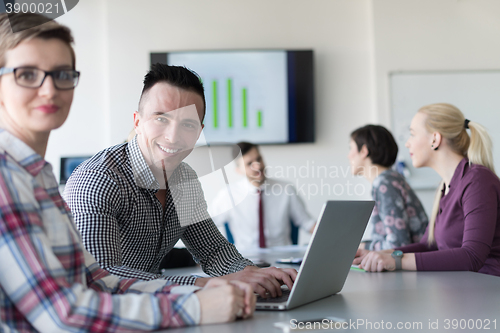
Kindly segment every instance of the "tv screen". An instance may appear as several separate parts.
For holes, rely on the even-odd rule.
[[[314,142],[314,95],[313,50],[236,50],[234,51],[196,51],[151,53],[151,63],[165,63],[171,65],[184,66],[196,72],[201,78],[205,89],[206,109],[203,134],[207,144],[228,144],[243,141],[248,141],[259,144],[275,144],[309,142]]]

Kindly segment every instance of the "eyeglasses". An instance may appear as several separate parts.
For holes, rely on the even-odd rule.
[[[77,85],[79,80],[80,72],[73,70],[67,70],[69,69],[62,70],[44,71],[40,69],[27,67],[9,68],[2,67],[4,68],[0,68],[0,76],[9,73],[14,73],[15,82],[20,86],[33,89],[41,87],[46,77],[51,75],[55,88],[61,90],[69,90],[74,89]]]

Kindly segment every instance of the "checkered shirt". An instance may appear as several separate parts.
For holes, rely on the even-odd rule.
[[[101,332],[154,330],[195,324],[199,322],[200,306],[197,297],[193,293],[179,294],[174,289],[184,288],[163,280],[147,281],[118,278],[101,269],[90,253],[85,250],[68,208],[59,194],[57,182],[52,172],[52,167],[24,143],[5,130],[0,131],[0,332]]]
[[[219,276],[239,271],[253,263],[241,256],[234,246],[223,237],[208,214],[206,204],[201,186],[196,174],[187,164],[181,163],[169,179],[169,189],[164,209],[155,195],[160,187],[143,156],[135,137],[131,142],[113,146],[98,153],[78,167],[73,173],[66,184],[65,197],[75,218],[76,224],[82,235],[84,245],[95,257],[101,267],[118,276],[148,280],[163,278],[182,284],[194,284],[196,278],[191,276],[163,276],[157,272],[162,259],[173,247],[179,239],[183,241],[197,263],[201,264],[203,271],[211,276]]]

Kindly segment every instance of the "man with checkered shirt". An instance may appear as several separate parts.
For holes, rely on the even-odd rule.
[[[191,276],[162,276],[158,271],[161,260],[181,238],[195,260],[208,275],[249,282],[255,291],[265,298],[268,293],[273,296],[281,295],[280,285],[285,284],[291,288],[297,273],[294,269],[258,268],[240,254],[220,233],[207,212],[207,205],[195,171],[182,161],[190,154],[203,128],[202,124],[205,113],[204,89],[198,76],[186,68],[155,63],[146,75],[138,109],[134,114],[134,126],[136,135],[130,142],[110,147],[98,153],[80,165],[73,173],[66,184],[65,198],[71,210],[85,246],[94,256],[101,267],[118,276],[148,280],[162,278],[183,284],[205,285],[210,278],[198,278]]]

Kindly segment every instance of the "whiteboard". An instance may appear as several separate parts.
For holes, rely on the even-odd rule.
[[[500,132],[498,128],[500,124],[500,70],[487,70],[481,71],[397,72],[390,73],[390,89],[392,130],[399,147],[398,161],[404,161],[411,175],[406,179],[414,189],[435,189],[439,183],[440,178],[435,171],[429,168],[413,168],[409,154],[405,144],[409,136],[409,127],[412,119],[416,112],[423,106],[434,103],[449,103],[454,105],[462,111],[467,119],[477,122],[486,127],[493,141],[493,152],[495,167],[500,168]]]

